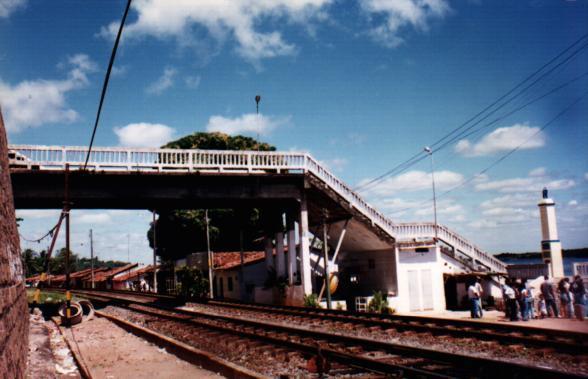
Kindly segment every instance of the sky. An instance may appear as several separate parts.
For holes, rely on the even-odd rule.
[[[443,146],[434,143],[470,119],[588,33],[588,5],[587,1],[431,0],[203,0],[199,1],[133,0],[113,69],[95,146],[157,147],[168,141],[198,131],[220,131],[231,134],[258,135],[281,150],[309,152],[395,222],[433,221],[431,160],[422,149],[433,145],[438,221],[454,229],[490,253],[538,251],[541,240],[537,202],[545,185],[556,202],[560,235],[564,248],[588,247],[588,99],[583,97],[588,86],[588,48],[584,39],[538,75],[514,92],[526,89],[492,114],[482,114],[471,135],[464,135]],[[121,0],[54,1],[0,0],[0,101],[11,144],[88,145],[113,41],[126,3]],[[97,255],[105,259],[127,259],[148,262],[151,254],[145,237],[151,216],[146,210],[73,210],[72,251],[89,256],[88,231],[93,228]],[[21,210],[21,235],[28,240],[38,238],[56,223],[58,210]],[[366,184],[416,155],[425,158],[374,183]],[[49,240],[34,244],[23,239],[23,248],[46,249]],[[256,94],[261,95],[259,119],[254,115]]]

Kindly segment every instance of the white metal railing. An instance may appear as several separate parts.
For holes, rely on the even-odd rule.
[[[110,148],[97,147],[92,149],[88,165],[89,169],[100,170],[174,171],[185,171],[190,172],[212,170],[219,172],[233,172],[237,171],[254,172],[270,170],[279,172],[283,170],[306,172],[311,173],[333,189],[353,207],[369,218],[372,222],[396,239],[431,238],[435,236],[435,225],[430,223],[395,224],[372,206],[311,156],[305,153],[283,152],[231,151],[207,150],[153,149],[116,147]],[[74,170],[83,167],[88,147],[37,146],[31,145],[10,145],[9,150],[15,157],[11,158],[12,166],[45,169],[64,169],[67,163]],[[436,235],[445,242],[497,272],[506,272],[506,265],[469,242],[458,234],[439,224]]]

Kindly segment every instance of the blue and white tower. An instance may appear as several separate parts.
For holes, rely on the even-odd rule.
[[[540,212],[542,236],[541,246],[542,256],[544,263],[548,264],[550,269],[550,276],[560,278],[564,276],[562,252],[561,243],[558,236],[555,207],[555,202],[549,197],[547,188],[544,188],[542,192],[542,198],[538,204]]]

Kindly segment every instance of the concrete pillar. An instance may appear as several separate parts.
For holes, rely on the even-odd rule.
[[[273,251],[273,245],[272,241],[270,237],[264,237],[264,242],[265,258],[266,268],[268,271],[274,268]]]
[[[294,214],[290,212],[286,214],[287,220],[287,233],[288,255],[287,269],[288,279],[288,283],[291,285],[297,282],[297,278],[298,273],[297,264],[297,253],[296,244],[295,227],[295,223]]]
[[[286,263],[284,249],[284,231],[279,231],[275,233],[276,247],[276,271],[278,277],[286,277]]]
[[[300,250],[299,254],[301,259],[301,280],[304,294],[308,295],[312,293],[311,263],[310,260],[310,248],[308,218],[308,212],[305,192],[303,191],[301,196],[300,207],[299,234],[300,232]]]

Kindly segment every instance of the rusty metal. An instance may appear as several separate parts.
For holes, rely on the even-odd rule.
[[[541,378],[586,377],[555,370],[503,361],[406,346],[392,343],[301,328],[243,319],[229,316],[213,315],[199,312],[160,306],[150,303],[138,303],[130,299],[115,295],[100,293],[102,300],[130,310],[171,321],[194,325],[244,338],[248,338],[304,352],[306,354],[317,355],[317,341],[322,341],[321,355],[329,360],[380,373],[391,373],[405,377],[436,377],[457,376],[494,377],[502,375],[509,376]],[[414,357],[416,366],[396,364],[393,357]],[[365,352],[373,351],[386,353],[383,358],[372,359],[356,352]],[[211,324],[211,322],[221,322],[220,324]],[[434,369],[427,369],[427,367],[437,367]]]

